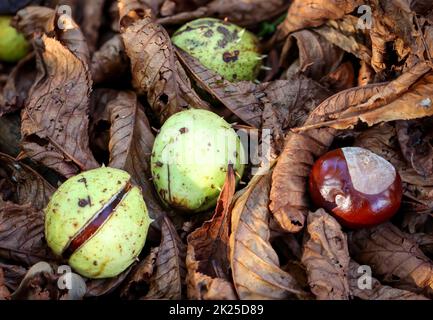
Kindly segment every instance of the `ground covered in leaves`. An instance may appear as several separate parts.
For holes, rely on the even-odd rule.
[[[15,65],[0,64],[0,299],[79,299],[83,298],[166,299],[433,299],[433,63],[433,5],[430,0],[248,0],[67,0],[58,2],[71,6],[73,19],[56,11],[57,1],[28,1],[1,2],[0,11],[15,14],[14,24],[33,44],[33,53]],[[129,172],[141,188],[151,215],[155,219],[139,261],[117,278],[103,280],[73,279],[78,285],[68,291],[58,285],[60,261],[51,253],[44,240],[44,207],[60,182],[80,172],[98,167],[103,163]],[[168,117],[188,107],[208,109],[218,113],[236,126],[250,131],[271,129],[272,170],[263,174],[246,174],[237,191],[230,169],[216,210],[195,216],[186,216],[162,207],[154,190],[148,165],[156,132]],[[401,209],[391,222],[373,228],[354,231],[345,229],[328,213],[311,205],[305,181],[315,159],[330,149],[342,146],[362,146],[385,158],[396,167],[403,180],[404,197]],[[229,83],[171,44],[170,35],[182,24],[198,17],[217,17],[245,27],[260,36],[265,64],[258,81]],[[372,289],[362,290],[358,287],[359,265],[370,265],[374,276]],[[371,25],[364,29],[359,27],[361,4],[371,7]]]

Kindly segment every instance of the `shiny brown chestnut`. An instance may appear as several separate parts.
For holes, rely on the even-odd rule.
[[[309,184],[311,198],[316,206],[323,208],[334,215],[342,225],[352,228],[360,228],[373,226],[389,220],[399,209],[402,197],[402,184],[400,176],[391,163],[381,157],[366,149],[355,147],[347,147],[330,151],[317,160],[310,175]]]

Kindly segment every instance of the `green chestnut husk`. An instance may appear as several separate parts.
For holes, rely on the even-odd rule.
[[[130,183],[131,177],[127,172],[113,168],[103,167],[82,173],[67,180],[53,195],[45,211],[45,236],[48,244],[55,254],[64,258],[75,271],[83,276],[94,279],[115,277],[128,268],[136,259],[144,246],[149,226],[151,221],[140,189]],[[81,239],[82,244],[77,246],[73,252],[69,251],[74,244],[80,243],[79,238],[84,234],[87,238]],[[94,233],[88,233],[93,227]]]
[[[232,82],[247,80],[254,81],[258,75],[262,64],[262,60],[258,38],[253,34],[245,29],[231,23],[212,18],[202,18],[190,22],[181,27],[173,36],[172,40],[174,44],[201,62],[206,67],[212,70],[224,78]]]
[[[196,213],[210,209],[215,205],[225,180],[228,166],[232,164],[237,176],[241,177],[244,171],[244,150],[239,138],[229,123],[214,113],[206,110],[190,109],[171,116],[164,124],[155,140],[151,160],[151,168],[154,184],[161,199],[166,205],[184,212]]]
[[[10,24],[12,17],[8,16],[0,16],[0,61],[11,63],[15,63],[25,57],[29,52],[30,46],[25,37],[14,28]]]

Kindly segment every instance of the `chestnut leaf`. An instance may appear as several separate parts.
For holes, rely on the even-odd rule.
[[[120,35],[115,35],[101,46],[93,55],[90,67],[93,81],[96,84],[103,82],[112,81],[119,78],[119,76],[126,74],[130,67],[129,64],[129,59],[126,53],[122,39]]]
[[[338,19],[351,12],[356,8],[365,3],[361,0],[350,0],[346,1],[332,0],[311,0],[307,2],[303,0],[294,0],[288,10],[288,14],[283,23],[279,25],[277,33],[277,38],[282,39],[291,33],[295,31],[309,27],[317,27],[325,23],[327,20]]]
[[[371,266],[375,275],[384,283],[389,283],[394,287],[415,292],[424,294],[431,298],[433,297],[433,263],[420,249],[417,243],[409,236],[390,223],[386,223],[370,229],[363,229],[349,234],[349,242],[350,252],[352,256],[357,262]]]
[[[403,290],[385,285],[381,284],[376,278],[372,277],[371,280],[371,288],[366,288],[360,289],[358,282],[363,274],[359,272],[360,265],[356,261],[351,260],[349,266],[349,280],[351,292],[354,296],[363,300],[428,300],[425,296],[419,295],[407,290]]]
[[[44,238],[44,216],[42,211],[34,209],[30,204],[20,205],[11,203],[7,203],[0,208],[0,258],[11,260],[29,266],[40,261],[56,261],[57,259],[48,247]]]
[[[35,79],[35,56],[32,54],[18,62],[18,63],[11,72],[3,89],[3,92],[0,96],[0,116],[14,112],[22,109],[26,101],[30,89]]]
[[[318,122],[306,125],[300,128],[294,130],[298,132],[316,128],[327,127],[338,129],[345,129],[352,128],[359,122],[363,122],[370,126],[378,123],[399,120],[408,120],[426,117],[433,115],[433,74],[428,64],[424,62],[416,65],[397,79],[386,84],[377,84],[377,88],[382,87],[380,91],[373,95],[367,100],[361,101],[361,100],[347,108],[341,108],[347,103],[343,100],[346,93],[345,91],[337,93],[335,99],[338,104],[336,106],[340,112],[332,114],[322,114],[322,119]],[[360,95],[364,91],[367,86],[352,89]]]
[[[173,224],[166,215],[162,221],[161,232],[161,240],[154,267],[157,269],[150,279],[149,291],[144,298],[147,299],[169,299],[178,300],[182,299],[185,294],[184,285],[186,274],[185,258],[186,256],[186,247],[182,242]]]
[[[187,239],[188,243],[186,260],[187,272],[187,291],[189,299],[210,300],[232,300],[237,298],[230,278],[229,265],[229,250],[230,216],[232,201],[235,191],[236,183],[236,179],[232,164],[228,166],[226,181],[218,200],[214,215],[210,221],[206,221],[202,226],[190,234]]]
[[[158,22],[165,25],[169,25],[173,24],[178,25],[199,18],[215,16],[221,19],[226,19],[235,24],[242,26],[254,26],[263,21],[270,20],[277,17],[285,12],[291,2],[287,0],[269,0],[265,1],[259,0],[212,0],[208,1],[204,0],[199,3],[204,5],[199,7],[193,11],[187,12],[182,12],[171,16],[160,18]]]
[[[22,145],[25,155],[60,173],[66,177],[70,177],[78,172],[95,168],[99,166],[90,151],[88,140],[88,111],[91,80],[86,65],[56,40],[43,36],[35,39],[38,62],[38,77],[30,92],[27,104],[22,113]]]
[[[323,209],[320,209],[315,212],[310,212],[308,216],[306,233],[304,237],[304,246],[302,258],[302,262],[306,267],[309,283],[311,290],[319,300],[347,300],[351,297],[348,275],[350,258],[347,243],[347,238],[338,222]]]
[[[42,210],[47,204],[50,197],[54,191],[54,187],[49,184],[44,178],[31,168],[7,155],[0,153],[0,200],[8,200],[20,205],[23,205],[31,203],[36,210]]]
[[[232,213],[232,232],[230,238],[230,259],[234,284],[238,295],[240,299],[284,299],[304,296],[305,294],[293,276],[281,269],[278,256],[270,244],[269,212],[268,207],[271,173],[261,176],[255,176],[245,191],[236,201]]]

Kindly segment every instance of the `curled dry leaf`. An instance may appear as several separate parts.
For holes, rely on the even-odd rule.
[[[31,265],[43,260],[48,261],[55,261],[56,259],[46,244],[44,238],[44,217],[43,212],[35,209],[29,205],[19,205],[8,202],[0,208],[0,257],[21,263],[25,265]]]
[[[301,262],[306,266],[309,283],[311,290],[319,300],[346,300],[350,298],[350,292],[348,275],[350,258],[347,243],[347,239],[338,222],[322,209],[320,209],[315,212],[310,212],[308,216],[307,225],[307,232],[304,239],[304,248]]]
[[[188,236],[188,243],[186,260],[187,272],[187,290],[188,298],[193,299],[218,300],[225,299],[229,300],[236,299],[236,295],[230,279],[229,262],[229,244],[230,222],[230,214],[232,201],[235,191],[236,179],[232,164],[228,166],[226,181],[218,200],[214,215],[210,221],[206,221],[201,227],[197,229]]]
[[[324,116],[320,122],[295,129],[297,132],[326,126],[337,129],[344,129],[353,128],[360,121],[365,123],[370,126],[382,122],[388,122],[398,120],[408,120],[426,117],[433,115],[433,73],[424,74],[431,69],[427,64],[422,63],[417,65],[407,72],[395,80],[385,85],[380,92],[370,97],[368,101],[363,102],[346,109],[333,116]],[[367,87],[358,87],[356,90],[362,91]],[[335,95],[344,95],[343,91]]]
[[[7,155],[0,153],[0,198],[5,201],[11,201],[19,205],[30,204],[37,210],[40,210],[44,208],[48,202],[51,195],[54,191],[54,189],[46,180],[30,167],[15,160]]]
[[[18,63],[11,72],[5,85],[3,88],[3,92],[0,96],[0,116],[10,113],[12,113],[23,108],[29,91],[35,79],[35,62],[34,55],[29,55]]]
[[[395,288],[381,284],[377,279],[373,277],[369,277],[368,283],[364,283],[362,276],[364,275],[363,271],[364,269],[356,262],[350,259],[349,270],[349,278],[350,288],[351,292],[354,296],[363,300],[428,300],[425,296],[416,294],[410,291]],[[359,286],[360,284],[365,285],[371,285],[371,288]]]
[[[416,12],[412,12],[407,1],[387,1],[372,0],[370,3],[372,15],[372,26],[370,33],[372,48],[372,58],[371,62],[373,69],[377,72],[383,71],[388,67],[387,63],[390,52],[388,43],[394,43],[393,49],[397,54],[400,61],[404,60],[409,55],[418,55],[419,59],[424,60],[424,53],[425,47],[418,37],[422,36],[422,30],[418,30],[417,25],[414,21]]]
[[[165,25],[170,24],[181,24],[196,18],[215,16],[221,19],[227,19],[231,22],[241,26],[253,26],[263,21],[270,20],[284,13],[288,7],[290,1],[286,0],[269,0],[265,1],[259,0],[212,0],[204,6],[199,7],[193,11],[179,13],[173,16],[161,18],[158,22]],[[205,1],[200,1],[199,4],[205,4]]]
[[[23,139],[22,146],[26,156],[40,162],[67,177],[71,176],[82,170],[88,170],[99,166],[93,157],[88,146],[88,109],[91,82],[86,65],[56,40],[43,36],[35,39],[38,63],[38,77],[29,94],[28,102],[22,113],[22,133]]]
[[[270,209],[276,220],[285,231],[296,233],[303,229],[308,211],[309,204],[307,193],[307,179],[315,159],[326,152],[334,139],[334,133],[327,129],[316,129],[309,131],[305,134],[289,133],[285,140],[285,146],[274,170],[270,197],[271,201],[270,205]]]
[[[209,108],[192,89],[190,81],[175,55],[174,49],[169,36],[165,29],[154,21],[150,10],[143,11],[141,6],[135,1],[120,0],[119,4],[122,30],[122,37],[127,54],[131,61],[133,86],[139,94],[147,94],[148,101],[161,123],[175,113],[188,108]]]
[[[433,297],[433,263],[430,259],[426,257],[417,244],[409,235],[404,233],[390,223],[386,223],[370,229],[363,229],[349,234],[349,242],[350,252],[352,256],[357,262],[371,266],[375,275],[379,277],[382,282],[392,284],[393,287],[425,294],[430,297]]]
[[[294,33],[286,39],[281,59],[282,65],[287,58],[287,52],[291,49],[295,41],[299,51],[299,72],[312,79],[318,81],[331,72],[335,71],[342,61],[344,52],[340,49],[315,32],[310,30],[301,30]]]
[[[272,148],[274,154],[280,154],[284,146],[284,139],[288,129],[295,127],[305,122],[310,112],[320,103],[330,95],[329,91],[315,81],[302,75],[298,75],[292,77],[287,80],[279,80],[261,84],[257,92],[262,93],[260,100],[264,105],[262,124],[262,129],[267,129],[271,130],[272,138]]]
[[[133,267],[128,277],[125,281],[125,284],[122,286],[121,295],[123,298],[132,299],[137,299],[142,295],[141,290],[142,286],[146,287],[148,284],[151,277],[154,272],[155,264],[158,253],[159,248],[150,248],[150,253],[142,260],[138,264]]]
[[[240,299],[286,299],[292,297],[303,297],[305,293],[292,275],[281,269],[278,256],[270,244],[269,213],[268,207],[271,173],[261,176],[255,176],[243,194],[237,199],[232,212],[232,232],[230,238],[230,257],[233,279],[236,290]]]
[[[7,287],[6,287],[4,275],[3,270],[0,266],[0,301],[8,299],[10,297],[10,293]]]
[[[36,39],[39,62],[39,70],[38,79],[32,88],[27,105],[22,114],[22,124],[23,148],[26,155],[68,177],[76,173],[80,170],[88,170],[98,166],[88,147],[87,125],[88,97],[90,90],[90,80],[82,63],[57,41],[44,36]]]
[[[169,299],[178,300],[182,299],[184,292],[183,286],[186,274],[185,258],[186,256],[186,247],[182,242],[177,233],[171,221],[165,216],[161,228],[162,237],[155,264],[156,271],[150,279],[150,284],[149,291],[145,297],[145,299]]]
[[[371,58],[372,54],[371,50],[367,45],[367,40],[365,35],[358,26],[359,18],[351,15],[345,15],[342,19],[329,21],[321,27],[315,29],[316,32],[329,42],[337,46],[343,50],[352,54],[363,62],[369,65],[371,62]]]
[[[307,193],[307,180],[312,166],[316,158],[324,154],[328,149],[334,138],[335,132],[333,129],[321,128],[298,133],[290,132],[285,139],[285,146],[280,156],[273,174],[270,200],[271,198],[270,208],[275,218],[283,229],[290,232],[299,232],[303,228],[308,211],[309,203]],[[379,91],[384,85],[378,84],[358,88],[354,88],[343,91],[325,100],[315,109],[311,113],[305,123],[306,125],[319,122],[324,114],[331,116],[341,113],[344,110],[367,100]]]
[[[294,0],[289,7],[288,14],[284,22],[278,27],[277,38],[280,39],[284,38],[291,33],[298,30],[308,27],[317,27],[329,20],[334,20],[342,18],[345,15],[355,10],[355,8],[365,3],[360,0],[350,0],[346,1],[336,0],[313,0],[309,1],[301,0]]]
[[[348,61],[341,64],[335,71],[331,72],[321,79],[319,82],[323,84],[333,92],[337,92],[352,88],[355,82],[355,72],[352,63]]]
[[[43,32],[48,33],[54,31],[54,27],[55,11],[51,8],[40,6],[28,6],[19,11],[14,18],[13,25],[29,39],[33,38],[34,33]]]
[[[108,81],[113,80],[126,73],[129,67],[129,60],[126,54],[122,39],[120,35],[116,35],[103,44],[99,50],[94,53],[90,66],[93,82],[96,84]]]

